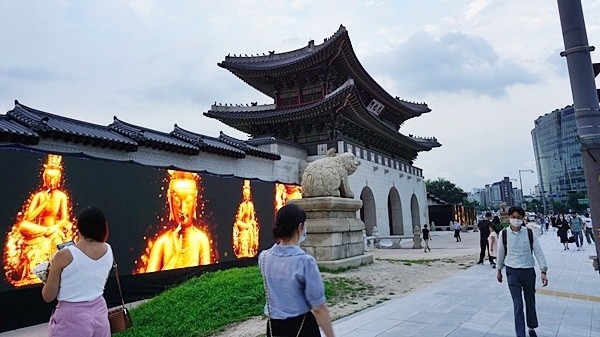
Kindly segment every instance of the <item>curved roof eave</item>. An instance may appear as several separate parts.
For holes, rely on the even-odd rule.
[[[344,111],[351,110],[353,115],[347,117],[357,122],[363,122],[366,124],[370,125],[377,130],[380,130],[382,135],[391,140],[402,144],[416,151],[430,151],[433,147],[414,140],[410,137],[406,136],[399,132],[389,127],[378,118],[368,111],[364,105],[357,97],[357,93],[355,93],[350,109],[344,109]]]
[[[308,105],[286,109],[269,109],[254,111],[238,111],[234,110],[226,111],[216,111],[210,110],[204,113],[205,116],[223,121],[246,121],[251,120],[255,123],[272,123],[274,117],[280,117],[289,116],[291,120],[302,119],[299,117],[310,117],[330,108],[333,105],[340,103],[346,92],[353,90],[355,87],[352,80],[348,80],[345,84],[328,95],[323,99],[317,102]],[[310,113],[312,111],[315,113]]]
[[[274,98],[274,94],[268,85],[264,84],[265,71],[269,71],[272,76],[282,76],[297,72],[299,64],[305,69],[315,66],[322,62],[324,58],[335,57],[329,60],[339,64],[340,60],[335,54],[341,52],[351,77],[364,83],[374,90],[373,94],[387,107],[401,115],[401,120],[404,121],[431,111],[427,105],[423,103],[410,102],[393,97],[374,80],[363,67],[354,52],[347,30],[342,25],[338,31],[322,44],[311,48],[311,45],[297,50],[278,54],[271,54],[266,56],[234,57],[227,56],[225,61],[218,63],[219,66],[228,70],[248,84],[270,97]]]

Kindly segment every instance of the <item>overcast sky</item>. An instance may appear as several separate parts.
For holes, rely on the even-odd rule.
[[[26,1],[0,0],[0,107],[5,111],[12,109],[14,100],[37,109],[102,125],[110,124],[114,115],[123,121],[170,133],[174,124],[199,133],[215,136],[221,131],[246,140],[246,135],[202,115],[214,103],[274,102],[217,65],[228,54],[261,54],[273,50],[283,52],[303,47],[313,38],[318,45],[342,24],[347,28],[356,54],[365,68],[391,95],[428,104],[432,112],[406,122],[400,129],[401,133],[437,137],[443,146],[420,154],[415,163],[428,179],[447,178],[466,191],[498,181],[505,176],[516,179],[513,186],[518,186],[519,170],[536,169],[530,132],[537,117],[572,103],[566,63],[558,54],[564,49],[556,0],[436,0],[356,1],[345,0],[247,1],[154,1],[147,0],[58,1]],[[600,21],[600,1],[582,0],[590,45],[600,46]],[[527,195],[537,183],[537,173],[522,173],[523,190]],[[597,51],[591,55],[596,63],[600,58]]]

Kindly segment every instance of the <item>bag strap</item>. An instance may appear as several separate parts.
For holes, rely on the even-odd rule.
[[[506,257],[507,251],[507,241],[506,243],[507,237],[507,232],[505,227],[502,231],[502,236],[504,249],[505,255]],[[532,229],[528,228],[527,229],[529,242],[530,244],[530,250],[533,251],[533,241],[534,241],[533,237],[533,233]]]
[[[501,232],[502,232],[502,236],[504,251],[506,257],[507,254],[507,231],[505,227]]]
[[[271,337],[276,337],[273,334],[272,329],[271,316],[269,299],[268,294],[268,290],[266,278],[266,267],[265,263],[266,257],[269,253],[268,249],[265,253],[261,262],[262,268],[262,276],[264,285],[265,293],[265,297],[267,305],[268,317],[268,323],[269,333]],[[299,337],[301,332],[302,331],[306,316],[306,314],[305,314],[302,320],[301,324],[297,333],[296,337]]]
[[[125,307],[124,298],[123,300],[122,290],[121,286],[120,281],[118,270],[118,266],[114,257],[114,251],[113,254],[113,268],[115,273],[117,284],[118,289],[122,305],[123,309]]]

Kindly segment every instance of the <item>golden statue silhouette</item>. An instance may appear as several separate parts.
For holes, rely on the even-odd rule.
[[[39,283],[40,281],[31,270],[35,266],[50,259],[57,250],[57,245],[72,239],[75,233],[71,219],[70,202],[66,192],[61,189],[63,168],[61,162],[63,157],[59,155],[49,154],[42,174],[42,186],[38,191],[32,194],[23,207],[24,211],[18,214],[16,223],[8,234],[4,250],[5,275],[9,283],[18,286]]]
[[[302,191],[301,186],[295,185],[291,185],[276,183],[275,186],[275,202],[274,200],[275,212],[276,212],[282,207],[287,204],[288,200],[297,199],[302,199]]]
[[[169,210],[169,223],[162,227],[168,229],[158,236],[154,242],[148,241],[149,256],[140,258],[142,262],[147,261],[146,265],[139,268],[136,272],[151,272],[210,264],[217,261],[212,261],[211,250],[211,241],[205,231],[205,227],[198,223],[197,217],[198,195],[198,187],[200,176],[196,173],[168,170],[169,176],[169,184],[167,195]]]
[[[254,204],[251,197],[251,189],[249,180],[244,180],[242,192],[242,201],[239,206],[233,228],[233,250],[237,258],[246,257],[253,257],[258,253],[259,239],[259,224],[255,213]]]

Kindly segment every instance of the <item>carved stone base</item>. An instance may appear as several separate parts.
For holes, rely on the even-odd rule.
[[[307,214],[307,219],[305,223],[307,227],[308,236],[301,246],[306,252],[315,257],[318,262],[331,263],[339,260],[363,256],[364,252],[363,231],[365,227],[364,223],[356,217],[356,213],[362,206],[362,201],[347,198],[331,197],[316,197],[294,200],[290,201],[303,209]],[[359,265],[370,258],[361,258],[338,264],[354,265],[359,261]]]
[[[318,266],[324,268],[331,270],[345,269],[350,268],[357,267],[368,264],[373,263],[373,255],[369,254],[364,254],[362,255],[356,256],[342,259],[333,261],[317,261]]]

